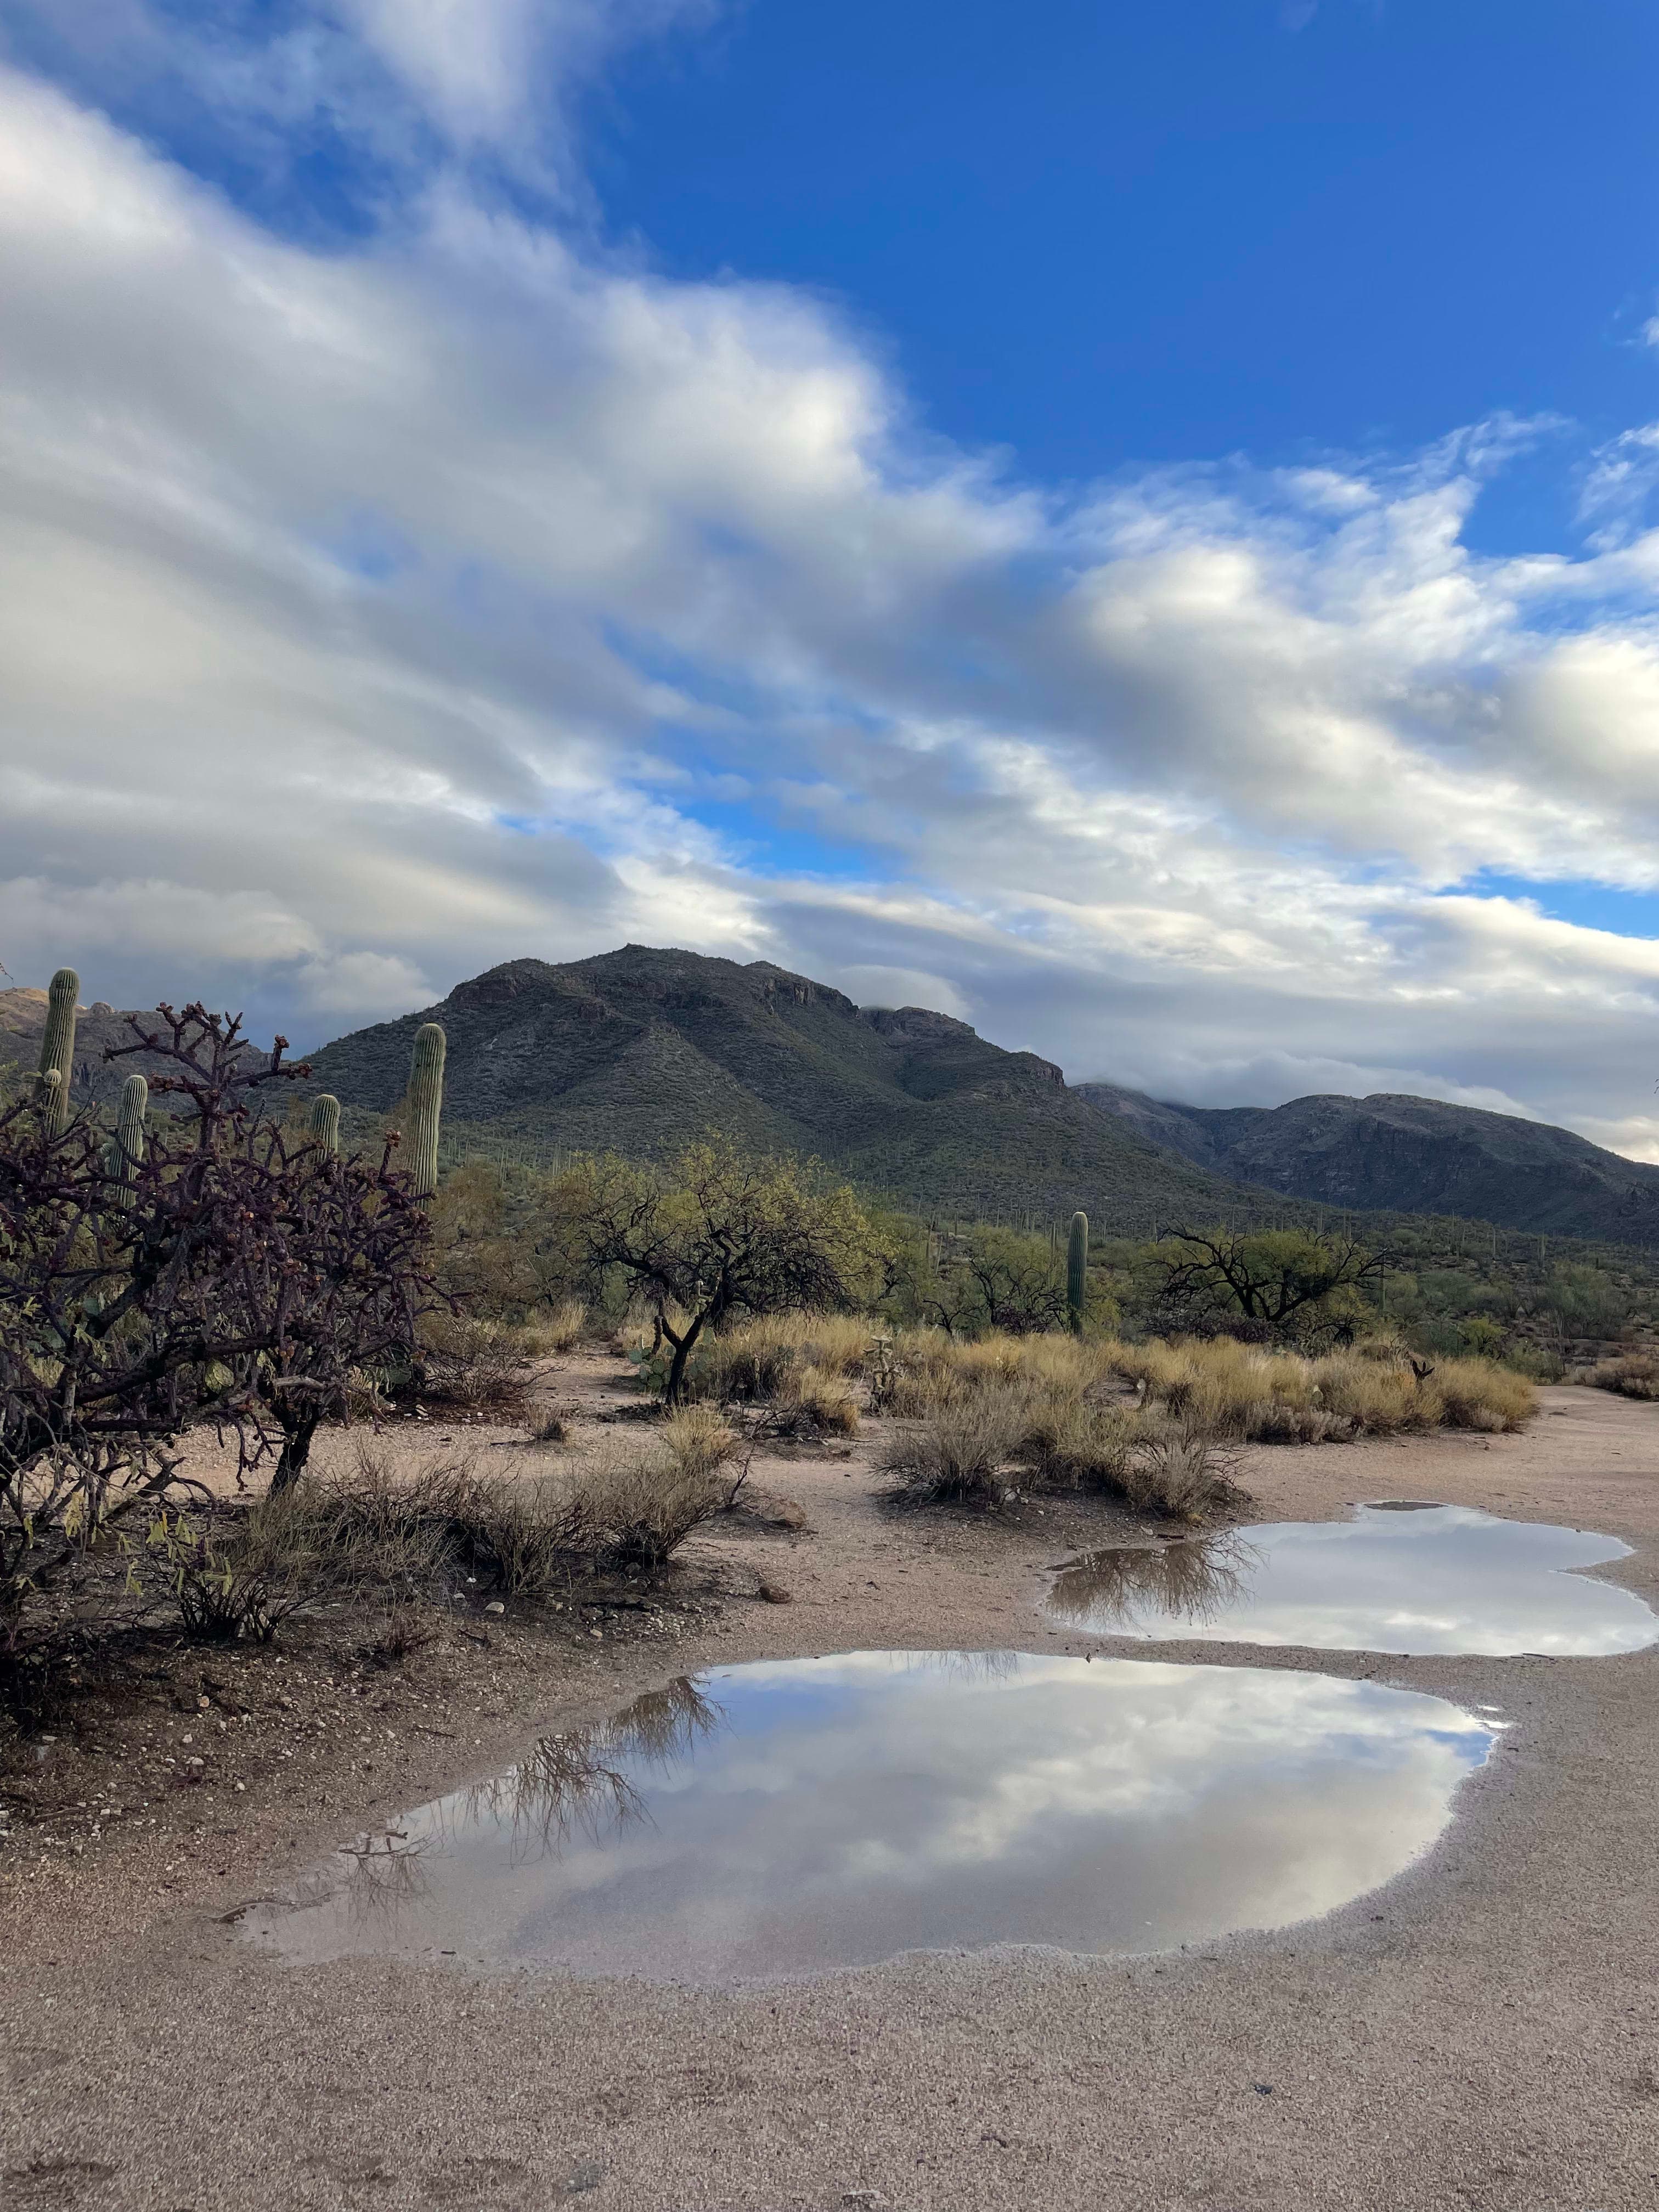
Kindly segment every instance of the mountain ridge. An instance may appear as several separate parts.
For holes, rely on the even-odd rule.
[[[337,1040],[311,1055],[314,1087],[331,1089],[348,1104],[387,1113],[401,1097],[416,1030],[428,1018],[442,1023],[448,1039],[446,1111],[465,1121],[563,1147],[662,1154],[715,1127],[750,1143],[816,1154],[855,1179],[905,1201],[963,1215],[1090,1210],[1101,1225],[1139,1234],[1178,1216],[1253,1215],[1284,1206],[1264,1192],[1243,1192],[1121,1127],[1078,1097],[1053,1061],[989,1044],[966,1023],[924,1007],[861,1009],[844,994],[764,961],[744,964],[679,951],[629,945],[581,962],[510,961],[459,985],[439,1004]]]
[[[1083,1083],[1076,1091],[1096,1107],[1213,1173],[1320,1206],[1359,1210],[1434,1212],[1493,1222],[1501,1227],[1648,1245],[1659,1244],[1659,1167],[1628,1159],[1554,1125],[1404,1094],[1378,1092],[1357,1100],[1340,1094],[1311,1094],[1274,1108],[1192,1109],[1107,1083]]]

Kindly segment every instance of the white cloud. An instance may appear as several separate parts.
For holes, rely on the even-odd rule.
[[[394,231],[326,253],[269,233],[73,100],[16,72],[0,77],[0,958],[27,981],[73,957],[95,997],[243,997],[301,1042],[423,1000],[496,958],[589,953],[630,936],[799,965],[866,1000],[921,999],[1068,1066],[1212,1103],[1316,1088],[1407,1089],[1649,1136],[1659,951],[1460,888],[1476,870],[1659,886],[1659,539],[1626,526],[1577,560],[1483,558],[1462,533],[1481,482],[1527,428],[1498,423],[1395,468],[1155,473],[1071,507],[913,434],[902,392],[822,307],[776,286],[675,284],[605,260],[437,172]],[[502,132],[521,40],[597,52],[601,11],[495,9],[459,76],[445,64],[459,14],[360,5],[357,27],[460,131]],[[725,808],[817,838],[835,865],[769,872]]]

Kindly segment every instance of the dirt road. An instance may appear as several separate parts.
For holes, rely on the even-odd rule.
[[[757,1528],[704,1544],[730,1593],[717,1616],[688,1612],[662,1639],[572,1638],[553,1658],[523,1656],[508,1620],[483,1672],[350,1705],[350,1757],[313,1745],[232,1797],[227,1783],[191,1832],[162,1826],[41,1860],[20,1841],[8,1874],[3,2202],[7,2207],[208,2212],[296,2207],[630,2208],[630,2212],[886,2205],[922,2212],[1202,2209],[1204,2212],[1633,2212],[1659,2201],[1659,1653],[1606,1660],[1415,1659],[1170,1645],[1158,1656],[1319,1668],[1500,1706],[1512,1724],[1430,1858],[1328,1920],[1161,1957],[915,1956],[854,1974],[737,1993],[523,1974],[492,1978],[376,1959],[298,1969],[253,1954],[222,1917],[374,1817],[501,1765],[536,1729],[607,1710],[636,1688],[702,1662],[878,1646],[1084,1650],[1086,1638],[1049,1632],[1036,1608],[1048,1564],[1109,1522],[1059,1510],[1013,1528],[881,1512],[862,1455],[766,1469],[806,1510],[806,1531]],[[1523,1436],[1254,1450],[1243,1472],[1262,1518],[1331,1517],[1364,1498],[1413,1496],[1606,1529],[1638,1550],[1607,1573],[1659,1603],[1659,1409],[1560,1389]],[[758,1571],[790,1590],[787,1605],[748,1599]],[[48,1747],[87,1760],[88,1790],[100,1792],[94,1746]]]

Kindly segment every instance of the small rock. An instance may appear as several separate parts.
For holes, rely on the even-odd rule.
[[[799,1503],[788,1500],[778,1500],[767,1511],[764,1517],[770,1525],[793,1529],[803,1529],[806,1525],[806,1511]]]
[[[503,1601],[497,1600],[492,1600],[484,1605],[483,1611],[486,1614],[497,1615],[504,1615],[507,1608]]]
[[[792,1601],[792,1593],[781,1585],[763,1580],[758,1583],[757,1595],[765,1602],[770,1604],[785,1604]]]

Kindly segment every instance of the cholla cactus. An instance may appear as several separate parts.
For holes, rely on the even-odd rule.
[[[1071,1223],[1067,1252],[1066,1301],[1069,1324],[1073,1332],[1081,1332],[1085,1302],[1089,1238],[1089,1223],[1085,1212],[1075,1212]]]
[[[124,1207],[131,1206],[131,1185],[145,1152],[148,1085],[143,1074],[134,1073],[127,1078],[123,1086],[118,1115],[116,1134],[107,1155],[109,1173],[124,1186],[119,1202]]]
[[[66,1127],[70,1115],[70,1088],[80,982],[76,971],[65,968],[56,972],[49,986],[48,1009],[39,1065],[39,1095],[51,1133],[58,1134]]]
[[[327,1154],[337,1155],[339,1149],[340,1103],[332,1094],[319,1094],[313,1100],[307,1121],[307,1133],[308,1139]]]
[[[438,1143],[447,1042],[444,1030],[436,1023],[426,1023],[418,1030],[415,1042],[408,1094],[411,1125],[410,1169],[415,1195],[427,1199],[435,1193],[438,1178]]]

